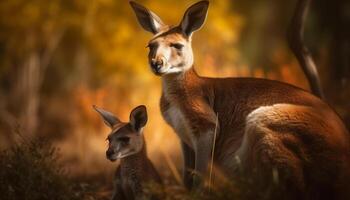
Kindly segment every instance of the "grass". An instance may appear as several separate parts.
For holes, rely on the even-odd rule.
[[[215,129],[213,143],[211,151],[211,160],[210,164],[209,181],[209,190],[211,190],[212,178],[213,167],[214,159],[215,150],[216,140],[217,135],[218,121],[218,113],[216,113],[216,116]]]
[[[57,199],[64,200],[69,200],[82,199],[82,194],[76,191],[77,185],[70,180],[59,162],[59,156],[56,148],[52,147],[48,140],[44,139],[37,139],[31,140],[21,137],[20,141],[15,143],[11,148],[0,152],[0,192],[2,200],[10,200],[19,199],[24,200],[28,199],[37,200],[53,200]]]
[[[65,170],[60,161],[60,156],[58,150],[52,146],[49,140],[41,138],[35,139],[27,139],[23,137],[10,148],[4,151],[0,152],[0,200],[64,200],[93,199],[100,200],[105,199],[109,199],[111,195],[110,189],[111,185],[98,181],[98,176],[87,181],[82,180],[73,180]],[[236,199],[273,199],[271,195],[274,191],[273,189],[263,192],[259,191],[256,185],[254,185],[252,180],[245,178],[236,178],[234,182],[226,182],[219,186],[213,185],[208,192],[202,193],[195,193],[187,191],[182,185],[180,176],[170,158],[166,158],[167,162],[172,169],[173,177],[164,178],[164,186],[152,184],[146,186],[145,189],[147,196],[155,196],[163,200],[208,200],[213,199],[217,200]]]
[[[269,199],[271,198],[266,198],[260,193],[256,193],[251,187],[250,183],[238,181],[234,183],[233,182],[224,184],[219,187],[212,188],[206,192],[199,193],[187,191],[183,186],[171,184],[166,184],[163,186],[152,184],[147,185],[145,191],[148,196],[155,196],[159,199],[170,200],[230,200],[234,199],[238,200],[243,199]]]

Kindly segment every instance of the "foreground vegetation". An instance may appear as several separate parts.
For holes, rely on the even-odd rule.
[[[52,146],[48,140],[42,138],[33,140],[29,140],[22,137],[19,142],[17,142],[10,148],[0,153],[0,192],[2,200],[10,200],[19,199],[24,200],[28,199],[35,200],[44,200],[48,199],[53,200],[57,199],[64,200],[69,200],[84,199],[87,195],[87,188],[69,178],[67,172],[65,172],[64,167],[60,164],[58,150]]]
[[[61,163],[58,149],[53,147],[49,140],[43,138],[31,139],[27,139],[21,136],[21,139],[8,149],[0,152],[0,192],[2,200],[12,200],[16,199],[27,200],[53,200],[58,199],[62,200],[95,199],[109,199],[111,194],[111,187],[99,182],[98,178],[92,178],[84,177],[85,181],[71,178]],[[211,192],[196,194],[189,192],[168,177],[164,179],[165,186],[153,185],[147,185],[145,191],[149,196],[154,195],[159,197],[159,199],[176,200],[207,200],[212,199],[221,200],[228,199],[272,199],[272,194],[276,194],[272,188],[263,192],[257,192],[257,186],[252,184],[252,181],[247,179],[238,179],[233,183],[225,183],[219,188],[212,188]]]

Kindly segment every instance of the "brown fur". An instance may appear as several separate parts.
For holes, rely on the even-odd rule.
[[[161,110],[164,115],[171,105],[176,105],[184,114],[185,120],[196,135],[194,137],[199,138],[201,134],[205,134],[207,130],[215,126],[215,117],[218,113],[220,131],[217,136],[215,154],[215,165],[229,176],[234,176],[237,171],[237,166],[235,158],[245,136],[249,146],[241,157],[244,171],[248,174],[255,170],[265,185],[272,180],[271,169],[277,169],[281,176],[280,184],[284,184],[289,187],[290,195],[297,197],[306,197],[322,199],[343,197],[345,191],[343,187],[348,187],[349,181],[350,159],[349,134],[341,120],[329,106],[318,98],[303,90],[284,83],[264,79],[250,78],[206,78],[198,76],[192,68],[182,75],[171,75],[163,77],[163,81],[167,83],[163,90],[161,101]],[[265,111],[255,114],[254,110],[266,105]],[[193,150],[193,144],[189,144],[189,148]],[[172,122],[168,122],[172,127]]]
[[[178,135],[181,140],[184,159],[184,183],[189,189],[193,186],[203,186],[203,179],[208,177],[208,168],[210,164],[212,148],[215,144],[214,165],[220,173],[232,178],[236,175],[245,175],[255,180],[256,187],[266,191],[276,181],[286,192],[281,194],[293,199],[299,198],[320,199],[346,198],[350,189],[350,157],[349,134],[340,118],[326,103],[308,92],[288,84],[270,80],[253,78],[207,78],[198,76],[193,67],[193,54],[191,44],[192,33],[201,27],[206,18],[209,1],[201,1],[188,8],[178,26],[171,28],[163,23],[158,16],[143,6],[131,1],[131,4],[140,23],[145,30],[155,34],[150,42],[149,63],[155,75],[161,75],[163,87],[160,105],[162,114],[165,119]],[[183,48],[178,48],[171,44],[180,42]],[[214,134],[217,133],[217,138],[214,142]],[[193,169],[197,174],[192,176]],[[239,173],[241,167],[244,174]]]
[[[144,190],[145,184],[162,184],[161,178],[151,161],[148,159],[145,146],[139,153],[121,159],[120,164],[117,169],[115,174],[114,185],[114,192],[112,200],[129,200],[140,199],[144,198]]]
[[[112,200],[127,200],[142,199],[146,198],[144,191],[145,184],[162,184],[161,178],[152,163],[148,158],[146,148],[145,140],[143,134],[143,128],[146,124],[148,119],[147,114],[146,107],[141,105],[133,109],[130,114],[130,122],[126,123],[122,122],[111,113],[95,106],[94,108],[102,117],[104,121],[112,130],[107,139],[109,143],[106,153],[107,158],[112,161],[119,159],[120,163],[116,171],[114,182],[114,188]],[[152,195],[150,199],[156,199]]]

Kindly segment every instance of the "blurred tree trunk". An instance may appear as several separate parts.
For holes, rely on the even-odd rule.
[[[79,48],[77,50],[74,61],[77,71],[78,75],[79,73],[80,79],[78,82],[80,85],[84,86],[89,87],[90,80],[91,76],[90,74],[91,68],[89,57],[89,55],[86,49],[81,46],[79,46]]]
[[[31,32],[28,36],[27,42],[30,50],[29,51],[27,58],[25,58],[23,64],[19,68],[15,89],[13,102],[18,110],[18,116],[20,128],[20,131],[29,137],[33,137],[37,129],[39,122],[40,91],[44,77],[45,77],[45,72],[60,41],[62,37],[64,31],[62,30],[52,34],[47,43],[42,49],[40,54],[37,42],[40,35]]]
[[[38,119],[39,97],[39,92],[40,84],[39,82],[41,74],[40,73],[40,60],[39,56],[37,52],[33,51],[29,55],[20,69],[18,79],[16,91],[16,99],[19,101],[18,104],[21,108],[19,115],[19,122],[21,127],[27,136],[32,136],[37,128]]]
[[[350,103],[349,99],[350,93],[350,14],[350,1],[346,0],[328,1],[330,0],[320,0],[314,2],[313,5],[317,21],[317,25],[319,29],[318,39],[316,43],[320,40],[324,43],[322,44],[317,44],[319,49],[321,46],[323,51],[319,55],[319,59],[323,68],[324,88],[325,93],[331,105],[333,105],[344,119],[349,130],[350,128]]]

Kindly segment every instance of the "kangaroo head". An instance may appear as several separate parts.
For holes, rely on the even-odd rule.
[[[133,109],[130,114],[130,120],[126,123],[121,121],[111,113],[95,106],[94,108],[102,117],[106,125],[112,129],[111,133],[107,136],[108,144],[108,149],[106,152],[106,156],[109,160],[114,161],[118,159],[124,158],[128,156],[133,155],[141,151],[144,145],[144,139],[142,134],[143,128],[147,122],[147,112],[145,106],[141,105]]]
[[[193,32],[201,28],[206,18],[209,2],[210,1],[201,1],[189,7],[186,11],[179,25],[175,26],[171,26],[165,25],[159,17],[151,11],[143,6],[132,1],[129,2],[136,14],[138,20],[143,29],[154,34],[153,38],[148,42],[149,53],[148,57],[150,66],[153,72],[157,75],[162,75],[185,72],[192,67],[194,61],[192,48],[191,45],[191,37]]]

